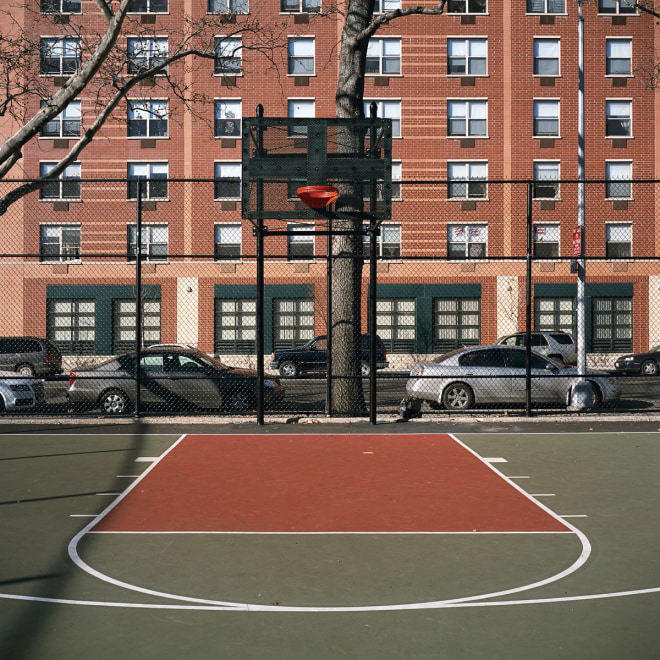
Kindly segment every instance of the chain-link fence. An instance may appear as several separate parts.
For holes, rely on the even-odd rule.
[[[5,413],[127,415],[157,412],[256,415],[260,421],[274,415],[339,415],[347,412],[337,393],[350,380],[351,414],[453,412],[468,409],[537,412],[561,409],[657,410],[660,406],[660,354],[652,351],[660,341],[660,235],[656,228],[659,182],[630,181],[621,176],[598,182],[559,181],[549,162],[531,182],[487,182],[471,163],[455,164],[449,181],[393,181],[392,219],[383,221],[373,243],[367,230],[356,237],[355,250],[328,257],[333,224],[331,212],[306,220],[268,220],[266,229],[241,218],[241,179],[229,168],[212,181],[169,180],[155,162],[129,180],[58,179],[13,203],[2,217],[4,253],[0,256],[4,301],[0,335],[1,390]],[[331,310],[345,295],[341,262],[354,262],[362,268],[360,299],[351,301],[358,324],[351,368],[338,364],[337,316]],[[0,197],[26,182],[2,182]],[[263,238],[264,262],[257,260],[258,232]],[[369,317],[375,315],[375,342],[370,342]]]

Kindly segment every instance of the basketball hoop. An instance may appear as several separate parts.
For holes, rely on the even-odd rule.
[[[297,195],[309,208],[316,209],[322,209],[327,207],[338,197],[339,193],[338,189],[332,186],[305,186],[297,189]]]

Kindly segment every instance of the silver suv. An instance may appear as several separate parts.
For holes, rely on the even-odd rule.
[[[568,333],[561,331],[549,331],[545,332],[535,331],[531,333],[531,344],[532,350],[549,358],[568,364],[573,365],[577,363],[577,348],[573,337]],[[496,345],[519,346],[526,346],[526,333],[520,332],[499,338],[494,344]]]

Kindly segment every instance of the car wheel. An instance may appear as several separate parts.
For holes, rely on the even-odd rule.
[[[108,391],[103,394],[100,400],[100,406],[103,412],[110,415],[119,415],[127,413],[130,411],[130,400],[126,394],[120,390],[114,389]]]
[[[363,361],[361,363],[361,368],[360,373],[362,377],[364,377],[369,376],[370,372],[369,362]]]
[[[298,367],[294,362],[290,361],[285,361],[280,365],[279,370],[280,375],[285,378],[295,378],[298,374]]]
[[[22,363],[17,366],[15,371],[22,375],[27,376],[32,376],[36,373],[32,364],[26,363]]]
[[[238,390],[232,392],[224,398],[224,405],[227,411],[234,412],[245,412],[254,410],[255,406],[253,397],[247,392]]]
[[[0,396],[0,413],[5,412],[5,404],[4,400],[2,396]]]
[[[656,375],[658,372],[658,364],[652,360],[646,360],[641,366],[641,373],[644,375]]]
[[[446,409],[455,411],[456,410],[466,410],[472,406],[474,399],[472,391],[469,386],[463,383],[453,383],[447,387],[443,393],[442,400]]]
[[[595,408],[602,406],[603,399],[601,391],[599,387],[594,382],[590,382],[592,390],[592,407]]]

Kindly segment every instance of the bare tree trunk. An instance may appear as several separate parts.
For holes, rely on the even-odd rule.
[[[333,376],[332,407],[335,412],[357,414],[366,412],[361,381],[358,377],[360,373],[361,299],[362,277],[362,239],[360,235],[334,237],[333,246],[334,261],[332,282],[333,290],[332,329],[333,334],[332,369]],[[364,34],[371,21],[375,0],[350,0],[341,42],[340,65],[336,98],[336,112],[338,118],[363,118],[364,75],[366,58],[366,44],[357,36]],[[340,194],[335,206],[337,213],[352,213],[350,218],[335,219],[334,229],[359,231],[363,224],[359,214],[363,211],[362,182],[344,182],[339,187]],[[348,129],[341,129],[338,136],[340,152],[364,156],[364,143],[362,129]]]

